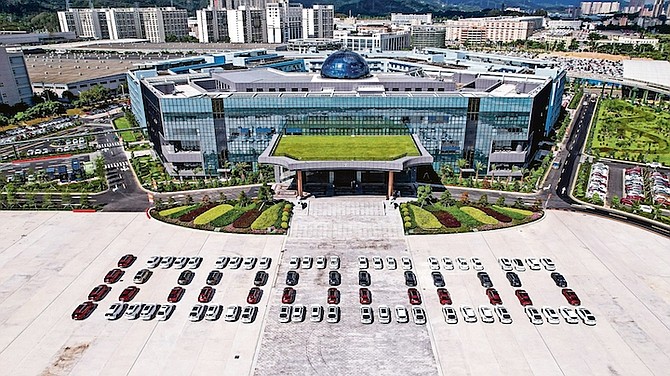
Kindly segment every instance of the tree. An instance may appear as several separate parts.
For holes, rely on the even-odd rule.
[[[227,197],[225,193],[221,191],[220,193],[219,191],[219,202],[221,203],[225,203],[223,202],[227,201]]]
[[[477,160],[476,162],[475,160],[474,168],[476,173],[475,178],[475,182],[478,182],[478,179],[479,171],[483,169],[483,164],[481,161]]]
[[[16,188],[13,183],[10,183],[5,186],[6,196],[6,200],[8,208],[13,208],[13,207],[16,203],[16,198],[15,194],[16,192]]]
[[[520,198],[516,198],[516,200],[514,202],[513,207],[518,208],[524,208],[525,206],[523,200]]]
[[[52,195],[49,193],[47,193],[42,196],[42,208],[46,209],[51,208],[52,204]]]
[[[273,190],[266,182],[262,182],[264,183],[259,187],[257,195],[258,200],[263,201],[261,202],[271,201],[275,192]]]
[[[167,203],[168,207],[174,207],[176,203],[176,202],[173,196],[169,196],[168,199]]]
[[[479,199],[478,202],[478,204],[483,205],[489,205],[488,198],[487,194],[482,194]]]
[[[453,205],[454,201],[451,193],[449,190],[445,190],[440,196],[439,201],[440,204],[444,206],[448,206]]]
[[[496,205],[501,206],[505,206],[505,197],[501,195],[501,197],[500,195],[496,201]]]
[[[457,165],[459,169],[459,184],[461,183],[462,179],[462,171],[465,167],[467,164],[467,160],[461,158],[456,161]]]
[[[621,201],[619,197],[620,196],[614,195],[611,200],[611,204],[612,208],[616,209],[620,208],[621,204]]]
[[[71,205],[72,201],[72,198],[70,194],[68,193],[62,193],[61,196],[61,204],[63,207],[67,207]]]
[[[461,194],[460,201],[463,205],[464,203],[464,205],[469,203],[469,193],[466,191],[465,191]]]
[[[430,204],[433,200],[434,199],[431,186],[429,185],[422,185],[417,188],[417,201],[420,205],[422,207],[426,204]]]
[[[104,158],[100,156],[95,159],[94,164],[95,162],[95,174],[99,179],[104,180],[105,176],[104,159]]]
[[[238,206],[243,207],[248,206],[251,202],[250,198],[248,196],[245,191],[241,191],[238,196],[237,198],[238,204]]]
[[[187,194],[186,197],[186,204],[188,205],[192,205],[194,201],[193,197],[189,194]]]

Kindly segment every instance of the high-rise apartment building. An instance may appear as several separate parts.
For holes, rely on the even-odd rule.
[[[313,5],[312,8],[303,9],[303,38],[333,38],[334,22],[334,5]]]
[[[490,18],[479,18],[455,20],[449,20],[444,23],[445,31],[445,40],[473,43],[496,42],[506,43],[518,40],[526,40],[536,30],[542,27],[543,17],[492,17]]]
[[[581,2],[581,14],[583,15],[606,14],[619,12],[620,8],[620,2]]]
[[[200,43],[226,42],[230,42],[227,13],[226,9],[202,9],[197,11],[196,10],[198,33],[198,38]]]
[[[8,49],[0,46],[0,103],[11,105],[23,102],[27,104],[32,104],[32,97],[33,93],[24,58],[23,53],[20,49]]]
[[[432,13],[420,14],[411,14],[395,13],[391,13],[391,22],[394,24],[415,25],[428,24],[432,24]]]
[[[241,6],[236,9],[230,9],[226,10],[227,14],[228,31],[231,43],[267,43],[267,31],[265,9],[253,8],[246,6]]]
[[[282,43],[292,39],[302,39],[303,8],[302,4],[294,4],[284,0],[277,1],[266,4],[266,18],[268,43]]]

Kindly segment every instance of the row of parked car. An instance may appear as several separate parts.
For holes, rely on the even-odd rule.
[[[608,189],[609,171],[609,166],[599,162],[592,164],[589,179],[585,195],[587,198],[591,198],[593,195],[598,194],[599,198],[604,201],[607,194]]]
[[[657,171],[653,171],[650,175],[651,183],[651,188],[655,204],[666,206],[670,206],[670,182],[667,175],[661,174],[663,173]]]
[[[621,201],[622,203],[631,205],[635,202],[644,200],[645,196],[645,188],[643,172],[644,170],[639,166],[629,168],[624,170],[624,196]]]
[[[224,307],[221,305],[211,305],[196,304],[192,308],[189,314],[189,320],[193,322],[202,321],[203,319],[209,321],[216,321],[223,315],[226,322],[234,322],[241,318],[241,323],[252,323],[255,321],[258,311],[258,307],[254,306],[245,306],[243,307],[235,305],[228,306],[224,312]]]

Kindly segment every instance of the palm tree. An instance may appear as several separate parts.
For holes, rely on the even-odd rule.
[[[521,167],[523,168],[520,168],[521,176],[521,180],[520,182],[522,186],[524,182],[525,173],[526,174],[527,174],[529,169]]]
[[[490,164],[489,171],[491,175],[491,181],[492,183],[495,177],[494,175],[495,171],[497,168],[496,164]]]
[[[245,179],[245,170],[250,166],[245,162],[239,162],[235,164],[234,169],[235,173],[239,175],[242,181],[246,180]]]
[[[481,161],[477,160],[474,164],[474,168],[476,172],[475,184],[476,183],[478,182],[478,178],[479,172],[482,168],[483,170],[483,164]]]
[[[512,167],[511,165],[511,172],[509,176],[508,177],[508,185],[511,182],[512,176],[515,172],[517,172],[519,168],[518,167],[513,165]]]
[[[462,173],[463,167],[464,169],[467,164],[467,160],[461,158],[456,161],[457,165],[459,169],[459,184],[461,183],[462,179]]]

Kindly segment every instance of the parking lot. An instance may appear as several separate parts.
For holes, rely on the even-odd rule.
[[[220,234],[174,227],[149,219],[142,213],[132,213],[0,212],[0,360],[3,372],[14,375],[57,374],[88,375],[92,374],[173,375],[214,373],[227,375],[332,374],[489,374],[542,375],[615,374],[626,375],[665,374],[670,364],[670,287],[668,280],[670,240],[624,224],[582,214],[550,211],[539,222],[509,229],[456,235],[343,239],[356,217],[321,241],[313,237],[319,234],[303,231],[287,237]],[[223,320],[191,322],[187,316],[219,254],[273,258],[256,319],[251,325]],[[595,326],[568,323],[531,325],[497,261],[501,258],[550,257],[597,321]],[[152,255],[199,256],[204,258],[170,320],[105,320],[104,313]],[[512,317],[514,323],[465,323],[459,311],[457,324],[445,323],[427,257],[479,257]],[[341,257],[341,318],[339,323],[305,321],[280,323],[278,312],[291,256],[336,255]],[[400,257],[411,257],[428,322],[424,325],[396,322],[381,324],[377,317],[379,305],[403,305],[410,310]],[[89,318],[80,322],[70,319],[73,311],[126,252],[139,257]],[[469,271],[440,269],[456,309],[463,303],[475,307],[490,303],[472,265]],[[211,304],[244,306],[258,266],[251,270],[225,268]],[[375,320],[372,324],[361,324],[357,259],[359,255],[397,258],[397,270],[368,268]],[[517,272],[535,307],[569,305],[546,270]],[[295,304],[327,306],[328,270],[314,267],[298,270]],[[132,301],[164,304],[182,270],[158,268]],[[386,226],[397,218],[362,204],[361,221]],[[317,222],[323,224],[329,214],[314,207]],[[304,230],[310,219],[305,210],[299,219]],[[323,201],[326,206],[344,198]]]

